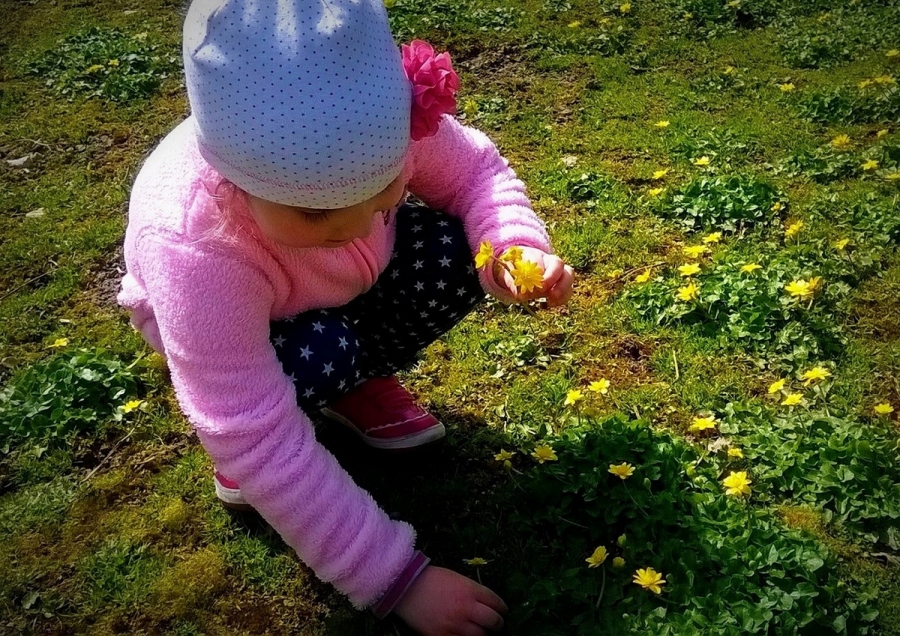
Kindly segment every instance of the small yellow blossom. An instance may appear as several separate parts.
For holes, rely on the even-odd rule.
[[[821,23],[827,21],[831,16],[830,12],[825,12],[817,17],[817,21]]]
[[[620,569],[625,566],[625,559],[621,557],[615,557],[612,562],[612,564],[613,568]]]
[[[796,235],[800,232],[804,225],[803,221],[796,221],[796,222],[789,224],[785,231],[786,237],[792,237]]]
[[[692,276],[700,272],[701,270],[700,266],[695,263],[690,263],[678,267],[678,271],[683,277],[687,277]]]
[[[814,293],[818,289],[820,288],[822,279],[821,277],[811,277],[808,282],[808,286],[810,293]]]
[[[686,246],[683,250],[685,254],[689,257],[694,258],[699,258],[703,254],[709,252],[709,248],[704,245],[699,245],[697,246]]]
[[[780,392],[785,386],[786,381],[785,379],[781,379],[774,382],[769,386],[768,390],[768,394],[772,394]]]
[[[654,126],[660,128],[666,128],[670,126],[670,121],[666,120],[662,120],[655,123]]]
[[[490,241],[483,241],[480,245],[479,251],[475,258],[475,264],[478,269],[484,269],[494,257],[494,250]]]
[[[622,14],[626,14],[630,12],[631,8],[631,4],[629,3],[624,3],[619,6],[619,10]]]
[[[581,26],[582,22],[577,20],[568,24],[569,29],[570,28],[577,28]]]
[[[662,194],[665,190],[666,189],[662,187],[658,187],[656,188],[652,188],[648,190],[648,194],[652,197],[657,197]]]
[[[513,265],[522,259],[523,253],[522,248],[514,246],[507,249],[500,257],[500,261],[512,263]]]
[[[850,242],[850,238],[845,238],[837,241],[833,244],[834,248],[839,251],[843,251]]]
[[[791,92],[795,90],[795,85],[792,83],[783,83],[778,85],[779,88],[782,92],[786,93]]]
[[[463,561],[467,564],[471,566],[484,566],[489,562],[480,557],[476,557],[471,559],[464,559]]]
[[[892,58],[900,56],[900,50],[896,49],[891,49],[891,50],[886,51],[885,56],[889,58]]]
[[[816,366],[803,373],[801,377],[804,381],[804,386],[808,386],[813,382],[823,380],[832,375],[828,369],[820,366]]]
[[[544,445],[537,446],[532,453],[532,456],[542,464],[546,461],[556,461],[559,459],[550,445],[542,444]]]
[[[791,393],[785,397],[785,398],[781,403],[781,405],[786,406],[793,406],[801,404],[803,400],[803,397],[801,393]]]
[[[684,286],[678,288],[676,295],[678,299],[687,302],[696,299],[698,296],[699,288],[693,281]]]
[[[50,348],[60,348],[68,346],[69,342],[69,338],[59,338],[49,345]]]
[[[574,389],[568,391],[563,405],[570,406],[575,405],[579,401],[583,399],[583,394],[580,390]]]
[[[747,263],[740,268],[740,271],[746,273],[751,273],[759,269],[762,269],[762,266],[756,263]]]
[[[609,380],[604,378],[590,383],[588,390],[605,395],[608,391],[611,384]]]
[[[741,5],[741,0],[730,0],[727,4],[728,7],[733,8],[737,8]]]
[[[885,136],[890,132],[886,129],[880,129],[880,130],[876,132],[876,138],[880,138]]]
[[[638,283],[645,283],[649,281],[652,275],[652,268],[649,268],[640,274],[635,277],[635,281]]]
[[[832,139],[830,143],[834,148],[839,149],[843,149],[847,148],[851,145],[851,141],[850,137],[846,134],[840,134]]]
[[[685,12],[683,15],[683,19],[687,20],[691,20],[694,17],[692,13],[688,12]]]
[[[648,590],[652,591],[656,594],[660,594],[662,590],[661,588],[666,582],[661,573],[657,573],[653,568],[637,569],[633,577],[633,582]]]
[[[716,429],[717,421],[714,415],[702,417],[695,417],[689,428],[689,431],[694,432],[698,432],[711,429]]]
[[[743,459],[744,457],[742,450],[738,448],[729,448],[727,452],[727,456],[732,458]]]
[[[135,410],[141,406],[145,402],[142,400],[132,400],[125,403],[121,408],[123,413],[127,414]]]
[[[900,171],[896,171],[890,173],[885,176],[885,180],[886,179],[890,181],[900,181]]]
[[[803,279],[799,279],[790,283],[785,286],[785,290],[791,295],[796,297],[805,298],[812,295],[813,291],[810,287],[810,283]]]
[[[99,64],[95,64],[86,69],[85,73],[90,74],[92,74],[104,69],[104,66]]]
[[[722,237],[722,232],[714,232],[707,235],[702,238],[702,242],[708,244],[716,244],[720,242]]]
[[[874,159],[869,159],[861,165],[861,169],[867,171],[876,170],[879,166],[879,162]]]
[[[530,292],[541,287],[543,280],[543,271],[539,265],[530,261],[519,259],[511,273],[514,279],[514,284],[524,292]]]
[[[631,476],[634,472],[634,467],[626,462],[618,465],[610,464],[608,472],[624,480]]]
[[[515,455],[515,451],[508,451],[502,448],[501,451],[494,455],[494,459],[499,462],[508,462]]]
[[[864,89],[873,84],[872,80],[866,79],[861,81],[857,85],[859,89]]]
[[[872,78],[873,82],[880,85],[885,85],[894,84],[897,82],[893,77],[886,75],[876,77]]]
[[[617,545],[620,547],[625,547],[625,546],[627,542],[627,538],[626,534],[621,534],[617,539]]]
[[[747,473],[743,471],[738,472],[732,471],[729,476],[725,478],[722,482],[726,489],[726,495],[735,496],[741,496],[751,494],[750,484],[753,482],[747,478]]]
[[[113,67],[117,67],[120,65],[120,61],[117,59],[110,59],[107,63],[107,65]]]
[[[894,409],[892,405],[888,403],[881,403],[874,406],[874,412],[879,415],[888,415],[894,411]]]
[[[696,166],[709,166],[711,161],[709,156],[702,156],[691,161]]]
[[[775,201],[771,207],[771,211],[776,212],[776,213],[781,211],[784,207],[782,202],[778,201]]]
[[[471,99],[466,99],[463,104],[462,110],[466,117],[471,118],[478,114],[478,104],[475,100]]]
[[[584,560],[589,564],[588,568],[595,568],[600,566],[606,561],[608,554],[607,549],[603,546],[598,546],[589,558]]]
[[[653,173],[652,179],[657,180],[663,178],[669,171],[668,167],[667,169],[662,169],[658,170]]]

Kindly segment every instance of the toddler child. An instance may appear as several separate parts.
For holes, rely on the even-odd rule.
[[[443,437],[444,426],[416,403],[394,376],[422,349],[463,318],[488,292],[509,303],[544,296],[550,305],[564,304],[571,294],[572,270],[552,253],[545,228],[531,209],[522,185],[485,135],[459,124],[452,116],[457,79],[446,54],[438,56],[423,41],[399,51],[392,40],[382,0],[195,0],[185,17],[183,53],[191,115],[166,136],[142,166],[133,186],[125,244],[126,270],[119,299],[146,340],[167,359],[179,403],[217,467],[214,484],[224,504],[254,507],[317,574],[347,595],[353,604],[382,616],[393,611],[419,632],[429,634],[484,634],[502,627],[506,606],[492,591],[459,574],[433,565],[414,548],[415,532],[408,524],[390,519],[316,440],[307,414],[318,411],[352,429],[368,444],[386,450],[413,448]],[[544,271],[542,283],[529,294],[519,293],[506,271],[496,266],[476,272],[472,256],[488,240],[499,255],[513,246]],[[405,203],[410,192],[426,205]]]

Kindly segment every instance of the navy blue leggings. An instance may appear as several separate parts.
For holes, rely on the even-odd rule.
[[[371,289],[345,306],[305,312],[291,318],[271,323],[271,340],[284,370],[295,382],[299,407],[311,413],[333,401],[366,378],[390,375],[411,365],[420,351],[450,329],[484,299],[485,295],[478,280],[471,252],[460,221],[443,213],[420,205],[406,204],[397,211],[397,235],[392,260]]]

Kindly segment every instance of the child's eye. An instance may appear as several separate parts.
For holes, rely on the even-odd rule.
[[[315,213],[311,213],[303,212],[302,214],[305,219],[313,223],[318,223],[324,221],[332,215],[332,211],[326,210],[324,211]]]

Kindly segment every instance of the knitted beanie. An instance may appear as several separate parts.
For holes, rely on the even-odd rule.
[[[254,196],[281,204],[317,209],[333,209],[361,203],[382,191],[400,174],[410,141],[412,86],[404,71],[399,50],[392,38],[383,0],[194,0],[185,19],[183,52],[187,88],[201,154],[220,174]]]

